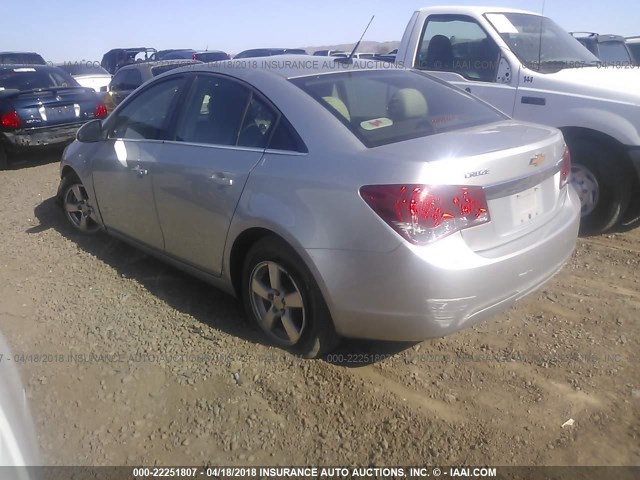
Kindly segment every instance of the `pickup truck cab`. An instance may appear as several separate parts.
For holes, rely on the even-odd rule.
[[[550,19],[535,13],[498,7],[457,7],[443,6],[423,8],[414,13],[404,33],[396,59],[397,64],[426,71],[477,96],[515,119],[550,125],[561,129],[572,154],[572,183],[580,197],[582,205],[581,230],[583,234],[597,234],[612,228],[622,220],[634,191],[638,191],[640,172],[640,70],[633,68],[604,67],[598,59],[574,38]]]

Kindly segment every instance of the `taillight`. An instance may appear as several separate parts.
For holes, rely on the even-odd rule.
[[[490,221],[487,202],[482,186],[438,186],[416,185],[368,185],[360,188],[360,194],[367,204],[390,226],[411,243],[418,244],[429,244],[463,229],[482,224]]]
[[[565,145],[562,159],[561,163],[559,188],[561,189],[569,183],[569,179],[571,171],[571,156],[569,148]]]
[[[0,117],[0,125],[5,128],[12,129],[17,129],[23,126],[22,122],[16,111],[12,110],[4,113]]]
[[[96,105],[95,113],[95,117],[98,118],[103,118],[107,116],[108,114],[106,106],[102,103],[100,103]]]
[[[192,54],[192,60],[197,60],[196,54],[194,54],[196,53]]]

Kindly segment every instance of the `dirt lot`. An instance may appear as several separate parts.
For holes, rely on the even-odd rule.
[[[0,328],[14,350],[28,392],[45,463],[56,465],[174,464],[263,465],[277,464],[494,465],[640,465],[640,351],[640,229],[582,240],[572,260],[548,286],[494,319],[451,337],[412,345],[348,341],[326,361],[304,361],[261,343],[259,335],[246,325],[238,302],[106,235],[86,239],[71,232],[52,198],[58,185],[58,163],[47,163],[0,172]],[[571,418],[574,426],[560,427]]]

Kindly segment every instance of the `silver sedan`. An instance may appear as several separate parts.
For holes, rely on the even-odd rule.
[[[235,61],[188,67],[158,77],[137,90],[105,120],[85,124],[62,158],[59,195],[69,222],[82,233],[104,230],[201,278],[242,299],[247,313],[272,342],[308,357],[316,357],[332,349],[341,336],[375,339],[413,341],[450,334],[500,312],[551,278],[574,251],[578,228],[580,203],[568,180],[571,159],[560,132],[554,128],[516,122],[472,96],[421,72],[296,55],[257,65]]]

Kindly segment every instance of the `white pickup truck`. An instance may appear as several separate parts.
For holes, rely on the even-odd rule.
[[[572,154],[572,182],[582,200],[582,215],[581,230],[583,234],[600,233],[613,227],[621,221],[633,195],[640,195],[640,69],[632,67],[603,67],[593,55],[568,33],[551,20],[536,13],[502,8],[442,6],[423,8],[413,14],[402,39],[395,63],[426,71],[479,97],[515,119],[550,125],[561,129]]]

